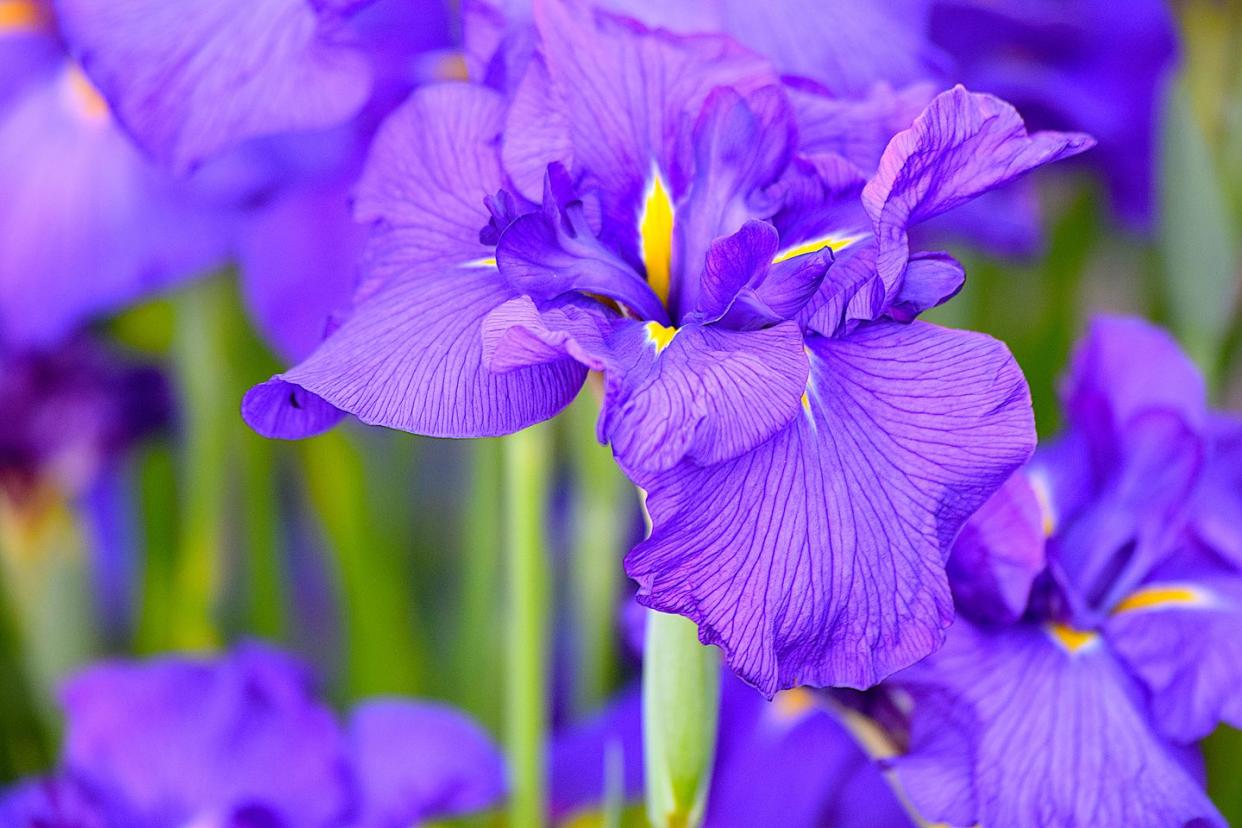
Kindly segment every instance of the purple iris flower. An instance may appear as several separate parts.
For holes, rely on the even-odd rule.
[[[1202,768],[1192,745],[1222,721],[1242,725],[1242,575],[1238,523],[1221,523],[1242,505],[1238,443],[1242,422],[1208,411],[1202,377],[1169,336],[1139,319],[1096,319],[1075,357],[1064,391],[1069,427],[1060,438],[1040,450],[967,524],[953,551],[950,570],[960,615],[941,651],[889,681],[910,708],[909,752],[896,764],[903,783],[924,816],[953,825],[1223,825],[1203,790]]]
[[[694,618],[705,642],[722,646],[734,670],[766,692],[804,683],[867,686],[935,649],[953,614],[943,561],[962,521],[1029,455],[1034,438],[1027,388],[1007,349],[988,338],[911,321],[961,288],[963,270],[948,254],[912,251],[908,229],[1042,164],[1088,148],[1086,136],[1027,132],[1013,109],[998,99],[957,88],[934,98],[910,128],[890,136],[869,178],[827,139],[804,153],[795,109],[769,64],[724,36],[681,36],[561,2],[538,2],[533,15],[539,43],[511,97],[477,84],[450,84],[421,88],[381,129],[357,195],[357,216],[373,226],[365,276],[353,313],[307,361],[249,392],[242,407],[249,424],[268,437],[301,437],[328,428],[348,412],[367,422],[435,436],[466,437],[508,433],[553,416],[575,396],[590,369],[603,372],[605,393],[598,431],[635,482],[649,491],[653,532],[626,560],[645,605]]]
[[[824,698],[806,689],[785,690],[769,702],[733,677],[724,677],[718,744],[704,828],[825,828],[864,828],[871,825],[898,828],[912,824],[883,776],[881,768],[864,754],[840,723]],[[556,736],[551,751],[551,816],[559,824],[575,824],[575,818],[600,811],[608,789],[609,763],[614,763],[623,801],[633,802],[642,796],[641,692],[637,687],[624,691],[596,715]]]
[[[1019,0],[935,0],[931,17],[931,39],[953,59],[950,77],[1010,100],[1030,123],[1044,128],[1075,129],[1091,133],[1100,143],[1088,162],[1102,174],[1119,217],[1139,229],[1148,229],[1154,213],[1157,134],[1163,94],[1177,59],[1177,28],[1169,4],[1161,0],[1139,0],[1122,4],[1098,0],[1063,2]]]
[[[67,717],[61,768],[50,778],[22,783],[0,799],[0,827],[16,828],[36,825],[113,828],[192,826],[207,828],[313,828],[398,828],[490,807],[503,795],[503,761],[487,736],[464,715],[439,705],[392,700],[369,701],[355,708],[345,726],[315,697],[310,679],[302,665],[270,647],[247,643],[214,660],[169,657],[145,663],[104,663],[85,670],[66,683],[61,695]]]
[[[0,186],[6,195],[0,202],[0,342],[9,346],[50,345],[71,331],[84,318],[115,309],[182,276],[222,262],[227,244],[227,222],[196,193],[153,168],[132,145],[111,116],[107,105],[65,49],[51,5],[38,0],[9,0],[0,7]]]

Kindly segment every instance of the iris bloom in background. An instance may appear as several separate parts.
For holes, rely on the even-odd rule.
[[[1242,724],[1237,687],[1242,675],[1242,577],[1237,516],[1242,497],[1238,482],[1242,422],[1208,411],[1201,375],[1166,333],[1136,319],[1100,318],[1078,350],[1063,392],[1069,426],[1059,438],[1043,448],[967,525],[953,550],[950,571],[960,615],[942,650],[890,681],[910,716],[909,752],[896,762],[901,781],[924,816],[953,825],[1220,825],[1224,823],[1202,791],[1202,771],[1193,745],[1219,723]]]
[[[143,158],[112,117],[107,104],[68,52],[50,3],[39,0],[4,0],[0,5],[0,188],[6,195],[0,202],[0,341],[6,348],[51,347],[86,318],[115,310],[182,277],[222,263],[228,244],[228,220],[213,208],[209,196],[164,174]]]
[[[138,441],[169,425],[172,418],[171,394],[164,377],[156,367],[129,361],[94,340],[79,335],[50,351],[14,351],[0,356],[0,502],[0,521],[10,589],[30,585],[20,573],[43,568],[50,547],[55,547],[70,524],[65,507],[77,503],[85,519],[86,541],[91,547],[97,606],[108,630],[123,628],[134,606],[131,592],[135,537],[124,502],[124,469],[128,453]],[[49,595],[13,595],[17,599],[41,601]]]
[[[867,757],[819,696],[805,689],[785,690],[769,702],[735,678],[725,677],[720,713],[719,740],[704,828],[760,828],[779,825],[789,828],[866,828],[873,825],[894,828],[912,825],[876,763]],[[574,825],[603,809],[611,762],[623,801],[639,798],[643,789],[640,694],[635,688],[625,691],[593,717],[557,735],[551,753],[551,811],[558,824]]]
[[[1044,128],[1085,130],[1099,141],[1097,150],[1083,159],[1104,178],[1116,214],[1134,229],[1151,230],[1156,196],[1157,139],[1164,94],[1178,56],[1177,28],[1168,4],[1162,0],[1138,0],[1122,4],[1098,0],[1056,3],[1015,0],[936,0],[931,4],[930,40],[950,57],[947,76],[1010,100],[1031,124]]]
[[[214,267],[237,262],[247,307],[275,350],[295,360],[317,344],[332,313],[348,304],[364,234],[349,216],[348,197],[376,123],[416,83],[443,72],[450,40],[448,12],[439,2],[310,5],[300,0],[266,0],[263,4],[204,1],[172,5],[133,0],[123,2],[6,0],[0,10],[0,60],[9,79],[0,91],[0,142],[12,144],[0,164],[0,182],[16,195],[0,218],[7,240],[0,258],[0,334],[23,343],[48,344],[95,316],[110,313]]]
[[[1026,387],[1008,351],[990,339],[910,321],[961,288],[962,268],[947,254],[912,251],[908,228],[1040,165],[1088,148],[1085,136],[1027,132],[1006,103],[959,88],[937,97],[907,130],[880,139],[866,107],[805,127],[770,64],[722,36],[679,36],[569,4],[546,2],[534,7],[538,43],[510,97],[476,83],[420,89],[380,130],[358,194],[357,216],[373,225],[365,278],[352,315],[307,361],[246,395],[247,421],[267,436],[300,437],[325,429],[349,412],[368,422],[429,435],[463,437],[508,433],[552,416],[574,398],[590,369],[605,374],[599,432],[630,476],[649,492],[654,532],[626,561],[646,605],[694,618],[705,642],[721,645],[735,671],[767,692],[802,683],[869,685],[934,649],[953,612],[941,562],[960,522],[1026,458],[1034,439]],[[859,141],[878,146],[868,172],[849,160]],[[806,108],[836,105],[811,91]]]
[[[438,705],[392,700],[368,701],[353,709],[345,726],[315,696],[305,668],[287,656],[260,644],[245,644],[213,660],[168,657],[144,663],[109,662],[87,668],[67,682],[60,696],[67,718],[61,765],[50,777],[21,783],[0,797],[0,827],[25,828],[33,824],[122,828],[199,825],[226,828],[309,828],[313,827],[404,828],[433,818],[464,814],[491,806],[504,794],[501,756],[481,729],[460,713]]]

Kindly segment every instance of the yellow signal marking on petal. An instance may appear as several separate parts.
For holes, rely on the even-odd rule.
[[[1049,482],[1045,474],[1040,470],[1028,472],[1028,480],[1039,507],[1041,518],[1041,529],[1045,537],[1050,537],[1055,533],[1057,526],[1057,519]]]
[[[469,261],[462,264],[461,267],[474,268],[493,268],[497,267],[497,259],[494,257],[484,257],[478,259]]]
[[[73,111],[85,120],[98,122],[108,119],[109,109],[105,100],[82,70],[78,66],[74,65],[68,68],[65,81],[68,100]]]
[[[433,65],[432,74],[436,81],[448,81],[457,80],[464,81],[469,80],[469,72],[464,54],[460,52],[452,52],[439,58]]]
[[[779,252],[773,259],[773,263],[779,263],[803,255],[820,251],[826,248],[836,253],[861,239],[863,235],[842,235],[834,233],[824,235],[785,249]]]
[[[667,304],[670,287],[671,259],[674,213],[671,197],[667,186],[658,169],[653,166],[651,176],[644,193],[638,224],[641,247],[649,285],[663,303]]]
[[[1136,590],[1120,602],[1114,609],[1114,613],[1178,607],[1190,607],[1205,606],[1208,602],[1207,596],[1201,591],[1189,586],[1181,585],[1153,585]]]
[[[803,392],[801,399],[801,403],[805,413],[810,416],[811,412],[811,402],[809,394],[809,390]]]
[[[38,5],[31,0],[0,0],[0,34],[14,32],[37,31],[43,28],[46,19],[45,15]]]
[[[815,695],[805,688],[793,688],[779,693],[774,697],[771,708],[779,720],[786,721],[797,721],[817,707],[817,701]]]
[[[1079,651],[1095,642],[1099,636],[1094,632],[1081,630],[1059,623],[1048,624],[1046,629],[1053,638],[1063,649],[1072,654]]]
[[[646,323],[644,327],[649,341],[654,344],[658,353],[663,351],[671,342],[678,332],[678,328],[661,325],[662,324],[652,321]]]

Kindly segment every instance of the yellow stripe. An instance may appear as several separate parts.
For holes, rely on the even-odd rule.
[[[803,255],[820,251],[826,248],[836,252],[847,247],[863,237],[860,235],[842,235],[833,233],[821,236],[786,249],[778,253],[772,263],[779,263]]]
[[[1154,609],[1203,606],[1207,604],[1207,596],[1200,591],[1188,586],[1173,585],[1169,586],[1154,585],[1136,590],[1120,602],[1115,608],[1114,613]]]
[[[647,275],[647,281],[662,303],[667,304],[670,286],[671,258],[674,211],[668,188],[658,169],[653,167],[644,195],[638,223],[642,253]]]

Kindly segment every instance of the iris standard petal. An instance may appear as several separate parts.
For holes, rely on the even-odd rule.
[[[533,106],[514,106],[507,123],[503,150],[506,168],[527,198],[536,199],[548,164],[562,161],[583,190],[599,189],[604,218],[601,240],[637,270],[641,267],[639,221],[643,197],[654,168],[664,178],[674,199],[681,196],[688,176],[685,140],[709,93],[718,86],[729,86],[744,94],[777,81],[769,65],[728,38],[716,36],[685,37],[647,29],[637,23],[562,0],[534,0],[534,20],[540,37],[539,54],[547,78],[528,100]],[[557,125],[560,134],[549,134],[549,125]]]
[[[803,684],[867,687],[936,648],[953,614],[943,563],[962,523],[1029,455],[1035,441],[1028,391],[1015,362],[1003,346],[985,337],[919,324],[880,323],[863,326],[841,340],[811,339],[811,370],[802,414],[779,435],[735,460],[704,468],[688,464],[638,480],[648,491],[653,533],[626,558],[627,572],[640,583],[640,602],[657,609],[684,614],[699,623],[702,641],[722,646],[733,670],[770,696],[779,688]]]
[[[868,174],[876,170],[883,152],[893,136],[909,127],[934,97],[935,87],[930,83],[917,83],[897,90],[887,84],[877,84],[860,97],[842,97],[831,93],[817,84],[789,81],[786,86],[797,120],[799,152],[805,154],[829,153],[845,159]]]
[[[970,92],[960,86],[938,95],[908,129],[896,135],[885,150],[876,173],[863,192],[863,203],[873,222],[880,248],[878,267],[886,282],[895,282],[909,258],[909,227],[945,212],[1045,164],[1083,152],[1095,143],[1083,134],[1047,132],[1029,134],[1016,110],[998,98]]]
[[[61,24],[69,43],[129,131],[152,156],[180,172],[249,138],[289,131],[326,127],[348,120],[363,105],[370,90],[370,70],[364,55],[337,41],[333,29],[341,21],[322,4],[303,0],[187,0],[173,4],[155,0],[59,0],[58,9]]]
[[[705,265],[705,258],[713,241],[736,233],[752,217],[766,218],[773,210],[764,208],[762,192],[776,182],[790,162],[796,141],[796,128],[787,99],[780,87],[768,86],[744,96],[727,86],[713,90],[703,104],[692,134],[693,173],[686,196],[678,205],[672,261],[674,275],[668,300],[675,314],[684,314],[699,308],[700,278]]]

